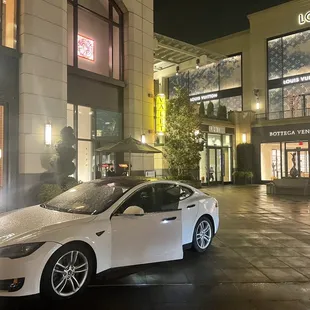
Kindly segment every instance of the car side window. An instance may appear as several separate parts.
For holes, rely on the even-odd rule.
[[[143,209],[145,213],[148,213],[153,212],[154,206],[155,191],[154,186],[146,186],[139,190],[127,199],[124,202],[117,211],[117,214],[122,214],[128,207],[133,206],[137,206]]]
[[[168,211],[177,210],[179,207],[180,193],[180,188],[178,185],[174,184],[168,184],[170,183],[164,184],[165,183],[161,184],[156,184],[155,189],[156,189],[155,202],[155,208],[159,211]]]
[[[188,198],[193,195],[193,191],[190,189],[186,187],[182,186],[180,188],[180,201],[184,200]]]

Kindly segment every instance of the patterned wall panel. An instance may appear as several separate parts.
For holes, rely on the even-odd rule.
[[[282,38],[278,38],[280,39],[275,39],[268,42],[268,65],[269,71],[268,76],[269,80],[273,80],[275,79],[282,78],[283,61]]]
[[[242,111],[242,96],[234,96],[236,97],[232,97],[220,99],[220,103],[221,105],[225,105],[227,108],[227,112],[232,111]]]
[[[197,70],[198,69],[192,70],[190,70],[189,75],[189,85],[190,95],[195,95],[203,93],[213,92],[219,90],[219,86],[218,65],[216,64],[211,64]]]
[[[276,88],[278,89],[273,89],[269,90],[269,119],[279,119],[281,115],[281,111],[283,110],[282,105],[283,100],[282,93],[282,88]]]
[[[310,30],[299,33],[283,37],[283,77],[287,77],[306,73],[310,73]]]
[[[174,98],[176,95],[176,89],[181,89],[183,88],[188,89],[188,72],[183,72],[178,75],[173,76],[169,78],[169,98]]]
[[[241,81],[241,55],[237,55],[239,56],[235,56],[227,58],[221,61],[220,66],[220,89],[223,90],[228,89],[237,88],[242,86]]]

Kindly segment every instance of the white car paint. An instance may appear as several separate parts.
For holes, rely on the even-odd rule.
[[[113,214],[122,203],[135,192],[150,183],[139,185],[128,191],[113,205],[109,209],[98,215],[83,215],[54,211],[35,206],[0,215],[0,247],[17,244],[36,242],[45,242],[45,244],[29,256],[16,259],[0,258],[0,280],[19,278],[25,278],[25,283],[19,291],[10,293],[6,291],[0,291],[0,296],[22,296],[40,293],[40,283],[43,270],[52,254],[62,246],[70,242],[79,241],[87,243],[94,251],[97,262],[97,273],[116,267],[150,263],[162,261],[183,259],[183,245],[191,243],[195,225],[201,216],[206,215],[212,218],[214,225],[214,233],[218,231],[219,217],[217,203],[215,199],[192,187],[182,184],[178,184],[189,188],[193,191],[193,195],[179,203],[179,210],[174,211],[146,214],[140,217],[125,215],[117,215]],[[163,183],[176,184],[176,182],[151,182],[154,183]],[[175,216],[176,220],[170,221],[164,220]],[[97,236],[96,232],[104,231],[103,235]],[[195,207],[189,209],[186,207],[195,203]]]

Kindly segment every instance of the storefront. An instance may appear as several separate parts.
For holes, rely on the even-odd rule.
[[[275,119],[301,117],[310,115],[310,30],[305,30],[275,38],[269,39],[268,44],[268,119]]]
[[[310,134],[310,125],[306,123],[307,124],[294,124],[278,126],[254,127],[252,129],[252,139],[255,149],[255,162],[261,163],[257,167],[255,174],[258,178],[258,181],[269,181],[276,178],[283,178],[292,177],[292,169],[294,166],[297,170],[297,177],[302,178],[309,178],[309,172],[310,160],[309,156]]]
[[[224,59],[218,63],[214,63],[197,69],[192,69],[187,72],[183,72],[175,76],[169,78],[169,98],[173,98],[176,94],[176,88],[183,88],[189,90],[190,101],[194,104],[201,104],[202,101],[205,107],[205,111],[207,111],[209,103],[213,103],[214,109],[214,114],[216,117],[219,106],[225,106],[228,112],[231,111],[242,111],[243,104],[242,95],[242,54],[237,54]]]
[[[203,184],[218,184],[229,183],[232,181],[233,159],[233,152],[234,130],[233,128],[218,127],[212,126],[203,126],[205,144],[204,149],[201,153],[200,168],[200,179]]]
[[[100,148],[119,141],[123,138],[123,89],[125,85],[123,81],[123,15],[113,1],[106,0],[99,4],[94,1],[80,0],[78,1],[68,1],[68,89],[67,124],[74,129],[77,140],[76,172],[75,176],[78,180],[87,181],[94,179],[98,170],[104,175],[105,167],[113,167],[116,171],[123,160],[123,155],[95,151]]]

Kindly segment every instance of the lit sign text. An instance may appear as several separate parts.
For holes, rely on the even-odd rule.
[[[195,96],[190,98],[190,102],[199,102],[212,99],[218,98],[218,93],[209,93],[211,94],[207,94]]]
[[[308,13],[303,14],[299,14],[298,19],[299,25],[303,25],[307,23],[310,23],[310,11],[306,12]]]
[[[209,132],[216,133],[225,134],[226,130],[225,131],[225,127],[209,126]]]
[[[164,133],[166,130],[166,99],[165,95],[161,94],[160,94],[156,96],[155,106],[156,112],[156,132],[159,133]]]
[[[307,76],[301,76],[292,78],[288,78],[283,80],[283,84],[286,85],[293,84],[301,82],[305,82],[310,81],[310,75],[305,75]]]
[[[282,131],[278,131],[270,132],[269,135],[273,137],[282,136],[293,136],[297,134],[298,135],[306,135],[310,134],[310,129],[303,129],[299,130],[294,130]]]

